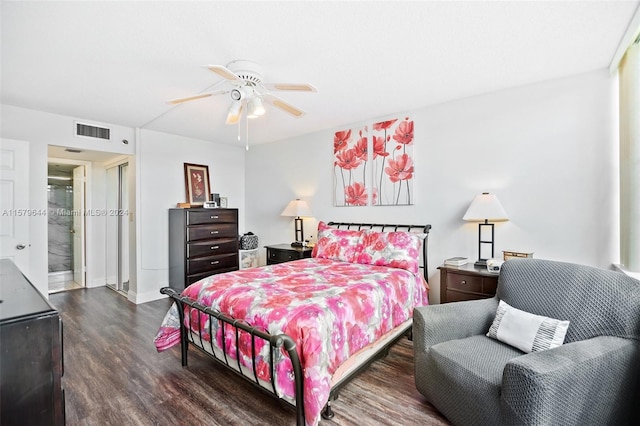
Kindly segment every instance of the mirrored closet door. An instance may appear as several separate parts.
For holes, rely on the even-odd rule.
[[[119,292],[126,294],[129,290],[129,212],[127,183],[128,163],[124,163],[106,169],[106,192],[107,196],[106,209],[106,266],[107,286]]]

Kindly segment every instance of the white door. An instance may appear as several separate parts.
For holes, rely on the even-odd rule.
[[[34,212],[29,209],[29,142],[3,139],[0,142],[0,250],[0,258],[10,258],[25,275],[29,276],[29,223],[30,217],[36,214],[46,214],[46,212]]]
[[[73,226],[72,230],[73,236],[73,278],[76,283],[85,287],[85,251],[84,247],[85,221],[85,166],[80,166],[73,169]]]

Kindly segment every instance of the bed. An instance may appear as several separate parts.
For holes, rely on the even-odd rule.
[[[413,308],[428,304],[427,244],[430,225],[389,225],[354,223],[320,222],[318,229],[318,242],[314,248],[312,258],[210,276],[189,286],[180,294],[167,286],[160,291],[175,300],[165,317],[154,341],[159,352],[181,344],[182,365],[186,366],[189,345],[199,349],[241,376],[295,408],[297,425],[316,425],[321,418],[332,418],[331,403],[345,384],[388,350],[400,338],[411,333]]]

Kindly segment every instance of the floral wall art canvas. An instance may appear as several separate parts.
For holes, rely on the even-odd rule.
[[[333,141],[334,153],[333,163],[334,173],[334,206],[366,206],[369,202],[369,188],[367,184],[367,177],[369,158],[369,146],[367,134],[367,125],[359,129],[348,129],[335,132]]]
[[[414,122],[409,116],[403,119],[393,119],[373,124],[372,137],[372,186],[373,192],[372,205],[413,205],[413,186],[414,164],[413,158]]]

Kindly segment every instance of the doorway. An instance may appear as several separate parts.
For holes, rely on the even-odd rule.
[[[106,168],[106,209],[109,213],[106,217],[106,265],[107,287],[126,295],[129,290],[129,222],[128,161]]]
[[[106,285],[124,295],[130,290],[135,292],[135,283],[129,279],[129,254],[135,254],[135,247],[130,247],[129,230],[134,231],[133,217],[129,214],[129,206],[135,206],[134,167],[128,164],[135,164],[133,156],[107,152],[48,145],[48,162],[68,166],[66,177],[73,179],[73,168],[84,165],[85,183],[84,206],[74,206],[68,219],[74,218],[79,219],[78,224],[84,224],[84,250],[79,252],[84,256],[84,270],[75,268],[86,281],[81,288],[92,288]],[[67,231],[73,238],[80,239],[80,232]],[[122,199],[119,209],[112,201]],[[116,233],[122,233],[122,238],[115,238]],[[119,176],[119,180],[112,180],[113,176]],[[66,280],[66,275],[63,279],[68,282],[76,280]],[[115,173],[121,165],[121,171]],[[106,172],[111,169],[109,173],[109,180]],[[83,213],[74,216],[75,212]]]
[[[48,198],[48,275],[49,293],[82,288],[86,286],[85,263],[85,185],[86,168],[84,164],[59,162],[53,160],[48,162],[47,194]]]

